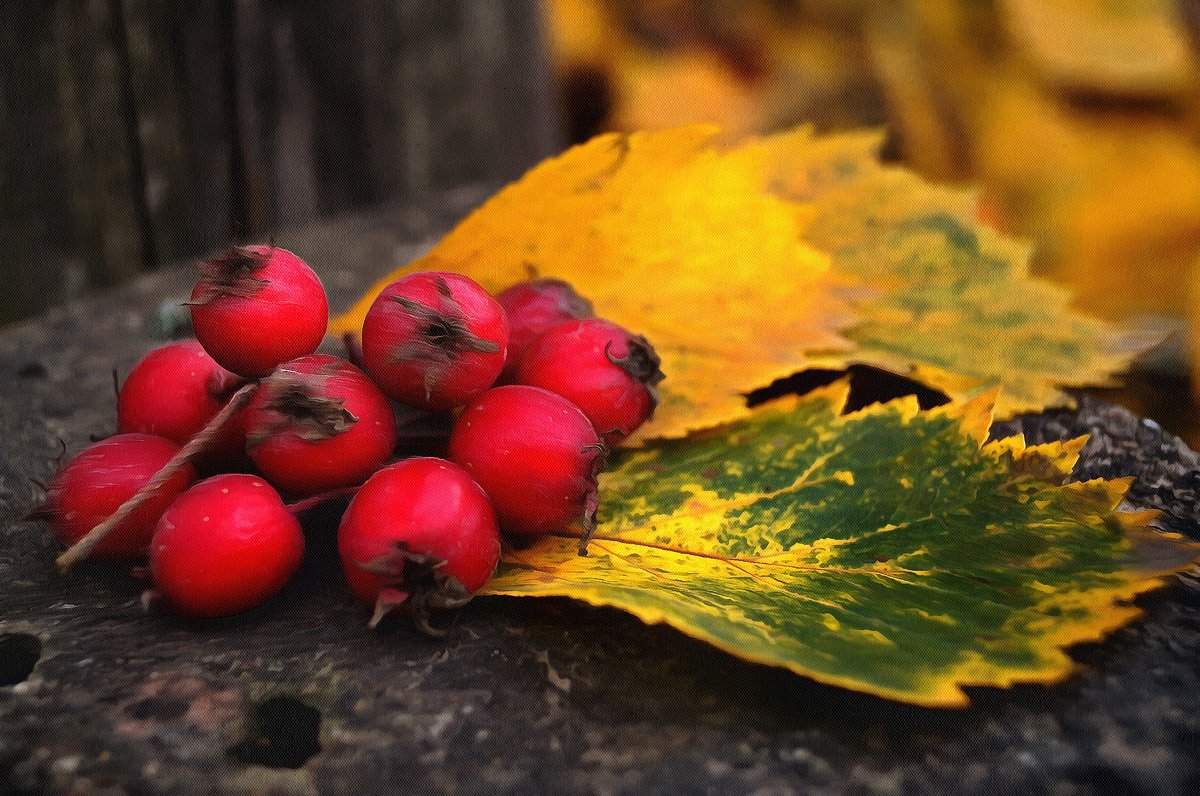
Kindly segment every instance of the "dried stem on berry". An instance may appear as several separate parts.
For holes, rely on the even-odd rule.
[[[468,320],[459,302],[454,298],[446,281],[439,277],[436,282],[439,299],[437,307],[431,307],[404,296],[393,295],[389,297],[399,304],[418,329],[417,335],[392,349],[390,360],[392,364],[415,362],[429,363],[424,375],[424,385],[426,401],[432,395],[437,385],[459,356],[467,353],[494,354],[502,350],[497,342],[479,337],[470,330]]]
[[[497,353],[501,348],[496,342],[478,337],[469,331],[466,320],[458,303],[451,297],[443,297],[443,307],[434,309],[406,297],[392,296],[393,300],[400,304],[412,319],[422,326],[420,338],[397,349],[393,356],[394,363],[422,359],[435,359],[471,351],[479,353]]]
[[[584,447],[584,451],[593,450],[597,453],[592,459],[590,477],[589,490],[584,499],[584,512],[581,520],[582,530],[577,551],[579,556],[586,556],[588,544],[595,532],[597,523],[596,516],[599,506],[599,487],[598,480],[599,476],[607,466],[608,455],[611,449],[603,442]]]
[[[612,342],[605,345],[605,356],[610,362],[626,371],[630,376],[646,386],[651,398],[651,415],[659,402],[657,386],[666,377],[661,368],[661,359],[647,338],[642,335],[629,336],[627,342],[627,354],[623,357],[616,357],[611,352]]]
[[[458,579],[442,571],[447,561],[432,554],[413,552],[405,542],[396,542],[389,552],[371,561],[358,564],[362,569],[385,578],[387,586],[380,591],[369,627],[374,628],[389,613],[402,607],[422,632],[431,637],[443,637],[447,630],[432,626],[430,620],[435,613],[457,610],[468,603],[472,595]]]
[[[197,306],[206,304],[223,295],[249,297],[261,290],[269,281],[256,277],[256,273],[266,267],[271,258],[271,250],[259,251],[234,245],[219,257],[201,262],[199,267],[200,279],[197,286],[199,290],[184,306]]]
[[[228,404],[199,432],[148,482],[104,521],[96,526],[56,559],[56,563],[60,571],[65,574],[75,563],[87,557],[94,548],[140,506],[166,484],[194,457],[208,450],[226,424],[249,402],[258,386],[256,382],[245,385],[232,396]]]
[[[247,437],[247,448],[255,447],[281,431],[286,431],[305,441],[314,442],[329,439],[350,429],[359,419],[344,407],[346,398],[322,396],[319,383],[332,375],[331,371],[315,374],[300,374],[280,369],[263,381],[263,389],[267,391],[266,409],[277,416],[278,420],[268,426],[253,429]]]

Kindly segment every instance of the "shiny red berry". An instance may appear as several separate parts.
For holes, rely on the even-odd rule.
[[[546,330],[534,340],[526,351],[516,375],[517,382],[550,390],[568,399],[582,410],[598,433],[609,443],[619,443],[652,416],[657,403],[656,385],[663,379],[659,358],[647,339],[607,320],[592,318],[564,321]]]
[[[201,430],[224,405],[244,380],[217,364],[197,340],[185,340],[162,346],[148,353],[131,370],[120,388],[117,404],[118,431],[149,433],[168,438],[182,445]],[[233,421],[217,436],[209,448],[199,456],[201,469],[235,467],[245,461],[245,435],[238,423]]]
[[[453,428],[449,445],[450,458],[464,468],[488,493],[504,531],[517,534],[539,534],[562,531],[575,524],[590,532],[597,505],[597,477],[605,463],[605,449],[588,419],[578,407],[559,395],[537,387],[512,385],[494,388],[466,407]]]
[[[244,378],[264,377],[281,363],[315,351],[324,337],[328,316],[327,299],[319,278],[301,259],[289,251],[271,246],[232,247],[224,256],[203,263],[201,277],[192,292],[189,303],[196,337],[213,358],[222,366]]]
[[[391,404],[376,385],[362,372],[345,360],[330,355],[312,354],[287,362],[264,380],[244,413],[250,456],[263,475],[278,489],[301,496],[362,483],[391,456],[396,442],[396,426]]]
[[[517,369],[530,343],[542,332],[558,323],[566,320],[593,317],[593,308],[591,303],[582,297],[566,282],[557,279],[539,278],[516,284],[497,294],[496,299],[505,310],[509,325],[509,342],[507,358],[500,379],[502,383],[511,383],[515,380]]]
[[[181,450],[178,444],[162,437],[139,433],[126,433],[107,438],[86,448],[61,469],[49,485],[46,506],[41,513],[48,517],[57,536],[64,546],[72,545],[115,512],[157,474]],[[144,553],[150,542],[156,522],[167,507],[196,478],[192,465],[186,465],[160,489],[135,510],[95,547],[93,555],[110,558],[134,556]]]
[[[298,520],[288,511],[277,492],[260,477],[241,474],[225,474],[203,480],[184,493],[161,515],[150,546],[150,569],[155,589],[181,614],[205,618],[233,615],[257,606],[280,592],[298,569],[304,552],[304,539]]]
[[[443,459],[423,457],[404,460],[377,471],[355,495],[341,521],[338,536],[339,553],[348,582],[359,599],[377,608],[373,623],[390,609],[404,604],[425,631],[433,630],[427,621],[431,611],[459,607],[490,578],[500,557],[500,540],[495,515],[485,491],[460,467]]]
[[[184,340],[159,347],[145,355],[130,371],[119,391],[117,406],[118,428],[119,432],[143,432],[165,437],[183,445],[214,416],[241,381],[239,377],[219,366],[196,340]]]
[[[508,324],[503,309],[483,288],[467,277],[449,272],[417,272],[404,276],[383,289],[366,314],[362,334],[362,352],[364,368],[388,396],[404,404],[431,410],[444,410],[466,403],[493,385],[504,364],[508,338]]]

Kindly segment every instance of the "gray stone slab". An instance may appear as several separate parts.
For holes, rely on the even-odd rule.
[[[56,546],[44,525],[18,521],[38,500],[63,445],[71,453],[114,429],[111,369],[125,371],[151,346],[158,307],[185,294],[192,275],[176,268],[0,332],[0,706],[0,792],[7,793],[698,793],[1185,793],[1200,790],[1200,594],[1186,578],[1142,601],[1146,617],[1101,643],[1075,649],[1080,671],[1061,685],[973,690],[969,710],[924,710],[824,686],[782,671],[743,662],[662,626],[649,627],[620,612],[558,600],[482,598],[469,605],[446,640],[430,640],[400,622],[373,631],[343,586],[333,552],[336,506],[316,512],[305,521],[311,553],[300,575],[277,600],[241,617],[196,623],[139,606],[140,583],[123,571],[89,564],[62,578],[53,569]],[[1080,411],[1018,419],[1030,437],[1094,433],[1080,467],[1145,477],[1133,494],[1139,504],[1172,508],[1171,525],[1195,536],[1195,453],[1120,409],[1087,402]],[[463,196],[460,205],[430,209],[424,220],[387,208],[293,231],[277,241],[309,258],[340,308],[369,282],[420,250],[425,231],[444,225],[478,197]]]

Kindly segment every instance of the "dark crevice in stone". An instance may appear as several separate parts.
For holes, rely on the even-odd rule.
[[[42,648],[40,640],[34,635],[23,633],[0,633],[0,687],[16,685],[27,680],[41,656]]]
[[[46,367],[43,363],[36,361],[29,361],[22,365],[16,372],[17,378],[28,379],[42,379],[48,377],[48,371]]]
[[[176,694],[165,694],[140,700],[130,705],[125,709],[125,713],[134,718],[141,720],[154,719],[160,721],[168,721],[182,716],[188,712],[191,704],[190,700]]]
[[[319,739],[321,713],[316,709],[292,697],[272,697],[258,704],[251,715],[249,732],[242,741],[228,750],[230,756],[242,763],[277,768],[298,768],[321,751]]]
[[[22,758],[7,755],[0,758],[0,794],[7,796],[38,796],[45,792],[41,789],[27,783],[22,783],[18,781],[15,770]]]

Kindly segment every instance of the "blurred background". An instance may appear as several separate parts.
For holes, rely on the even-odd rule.
[[[458,190],[489,192],[556,150],[600,132],[716,121],[729,141],[806,122],[825,132],[875,125],[888,131],[885,155],[933,179],[975,185],[988,223],[1036,243],[1035,272],[1071,286],[1085,312],[1166,331],[1170,341],[1145,360],[1122,391],[1098,391],[1200,443],[1189,373],[1200,373],[1189,332],[1200,319],[1200,0],[425,0],[187,0],[16,0],[0,4],[0,279],[0,324],[9,323],[65,299],[216,248],[234,237],[259,238],[307,221],[387,203],[401,212]]]

